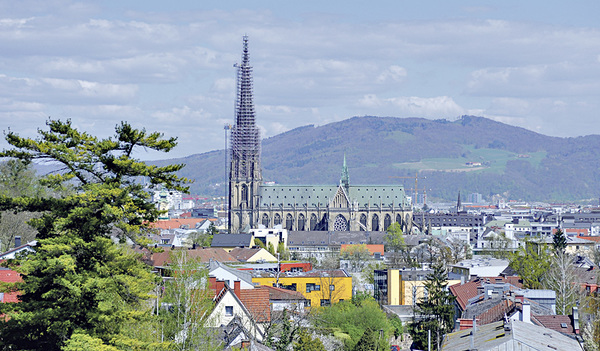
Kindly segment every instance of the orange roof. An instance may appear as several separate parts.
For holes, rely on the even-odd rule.
[[[253,289],[241,289],[239,297],[241,301],[252,315],[256,322],[269,322],[271,319],[271,313],[269,301],[269,291],[262,287],[257,287]]]
[[[596,242],[600,242],[600,236],[584,236],[578,235],[577,238],[582,239],[588,240]]]
[[[376,253],[384,254],[384,245],[382,244],[366,244],[366,246],[372,256]],[[340,252],[341,250],[342,252],[345,248],[360,245],[365,245],[363,244],[341,244]]]

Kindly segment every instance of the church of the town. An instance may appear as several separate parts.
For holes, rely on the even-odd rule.
[[[236,112],[235,123],[231,131],[231,157],[229,181],[229,228],[231,233],[246,232],[252,228],[281,226],[286,229],[296,231],[384,231],[394,222],[400,223],[404,232],[410,232],[412,224],[412,209],[402,185],[362,185],[358,186],[350,184],[348,169],[344,157],[342,170],[339,184],[322,186],[306,185],[271,185],[263,184],[260,159],[261,153],[260,133],[256,125],[253,98],[252,68],[249,63],[248,38],[244,36],[242,62],[238,66]]]

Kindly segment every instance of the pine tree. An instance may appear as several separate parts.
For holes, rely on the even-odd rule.
[[[556,252],[560,253],[564,253],[565,250],[567,245],[567,241],[565,236],[562,230],[561,229],[557,229],[554,234],[553,237],[553,247],[555,251]]]
[[[432,266],[433,271],[428,275],[425,283],[426,297],[416,304],[415,313],[415,317],[412,323],[409,327],[409,331],[417,348],[426,349],[427,345],[428,330],[431,330],[433,350],[438,350],[441,341],[444,335],[452,330],[454,322],[454,298],[447,289],[447,278],[445,269],[442,263]]]
[[[37,139],[23,138],[12,132],[6,133],[6,139],[13,148],[0,153],[0,157],[11,157],[28,163],[33,160],[50,161],[61,166],[60,171],[42,178],[42,183],[58,193],[69,186],[73,191],[64,196],[0,196],[0,210],[40,212],[41,216],[29,222],[37,231],[38,243],[33,254],[28,255],[16,268],[24,280],[11,288],[21,292],[19,304],[2,304],[0,312],[9,317],[0,321],[0,349],[59,350],[75,332],[80,341],[84,334],[108,344],[115,339],[124,340],[119,335],[122,327],[138,316],[155,285],[157,279],[138,258],[110,240],[110,233],[118,233],[122,240],[128,237],[139,243],[145,242],[143,234],[148,223],[157,219],[158,212],[139,180],[142,176],[152,185],[163,184],[168,188],[187,191],[175,173],[184,165],[174,165],[162,167],[150,166],[131,157],[135,150],[140,147],[161,151],[168,151],[175,146],[175,138],[163,140],[160,133],[148,133],[144,130],[136,130],[125,122],[117,126],[113,138],[100,139],[74,129],[70,121],[48,120],[49,131],[41,130]]]

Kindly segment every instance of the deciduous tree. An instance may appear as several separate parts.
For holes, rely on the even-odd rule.
[[[509,264],[522,279],[524,287],[534,289],[539,289],[543,287],[545,274],[546,274],[550,266],[551,257],[547,245],[542,243],[526,242],[524,246],[520,247],[516,252],[510,255]]]

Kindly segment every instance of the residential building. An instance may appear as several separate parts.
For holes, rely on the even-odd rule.
[[[467,350],[490,351],[515,350],[531,351],[566,350],[572,351],[583,350],[582,346],[575,340],[556,331],[536,325],[516,320],[511,320],[507,322],[500,321],[463,330],[448,334],[444,338],[441,350],[446,351],[462,351]]]
[[[374,270],[374,277],[375,282],[374,287],[374,295],[376,300],[383,305],[413,305],[425,297],[427,293],[425,285],[428,275],[432,273],[432,269],[419,269],[413,268],[411,269],[402,269]],[[453,281],[448,281],[449,285],[455,284],[461,280]]]
[[[335,270],[314,270],[307,272],[294,272],[296,273],[286,272],[281,273],[253,272],[252,282],[261,285],[275,286],[294,291],[299,291],[308,301],[308,306],[326,306],[344,300],[348,300],[352,298],[352,278],[344,269],[337,269]]]

